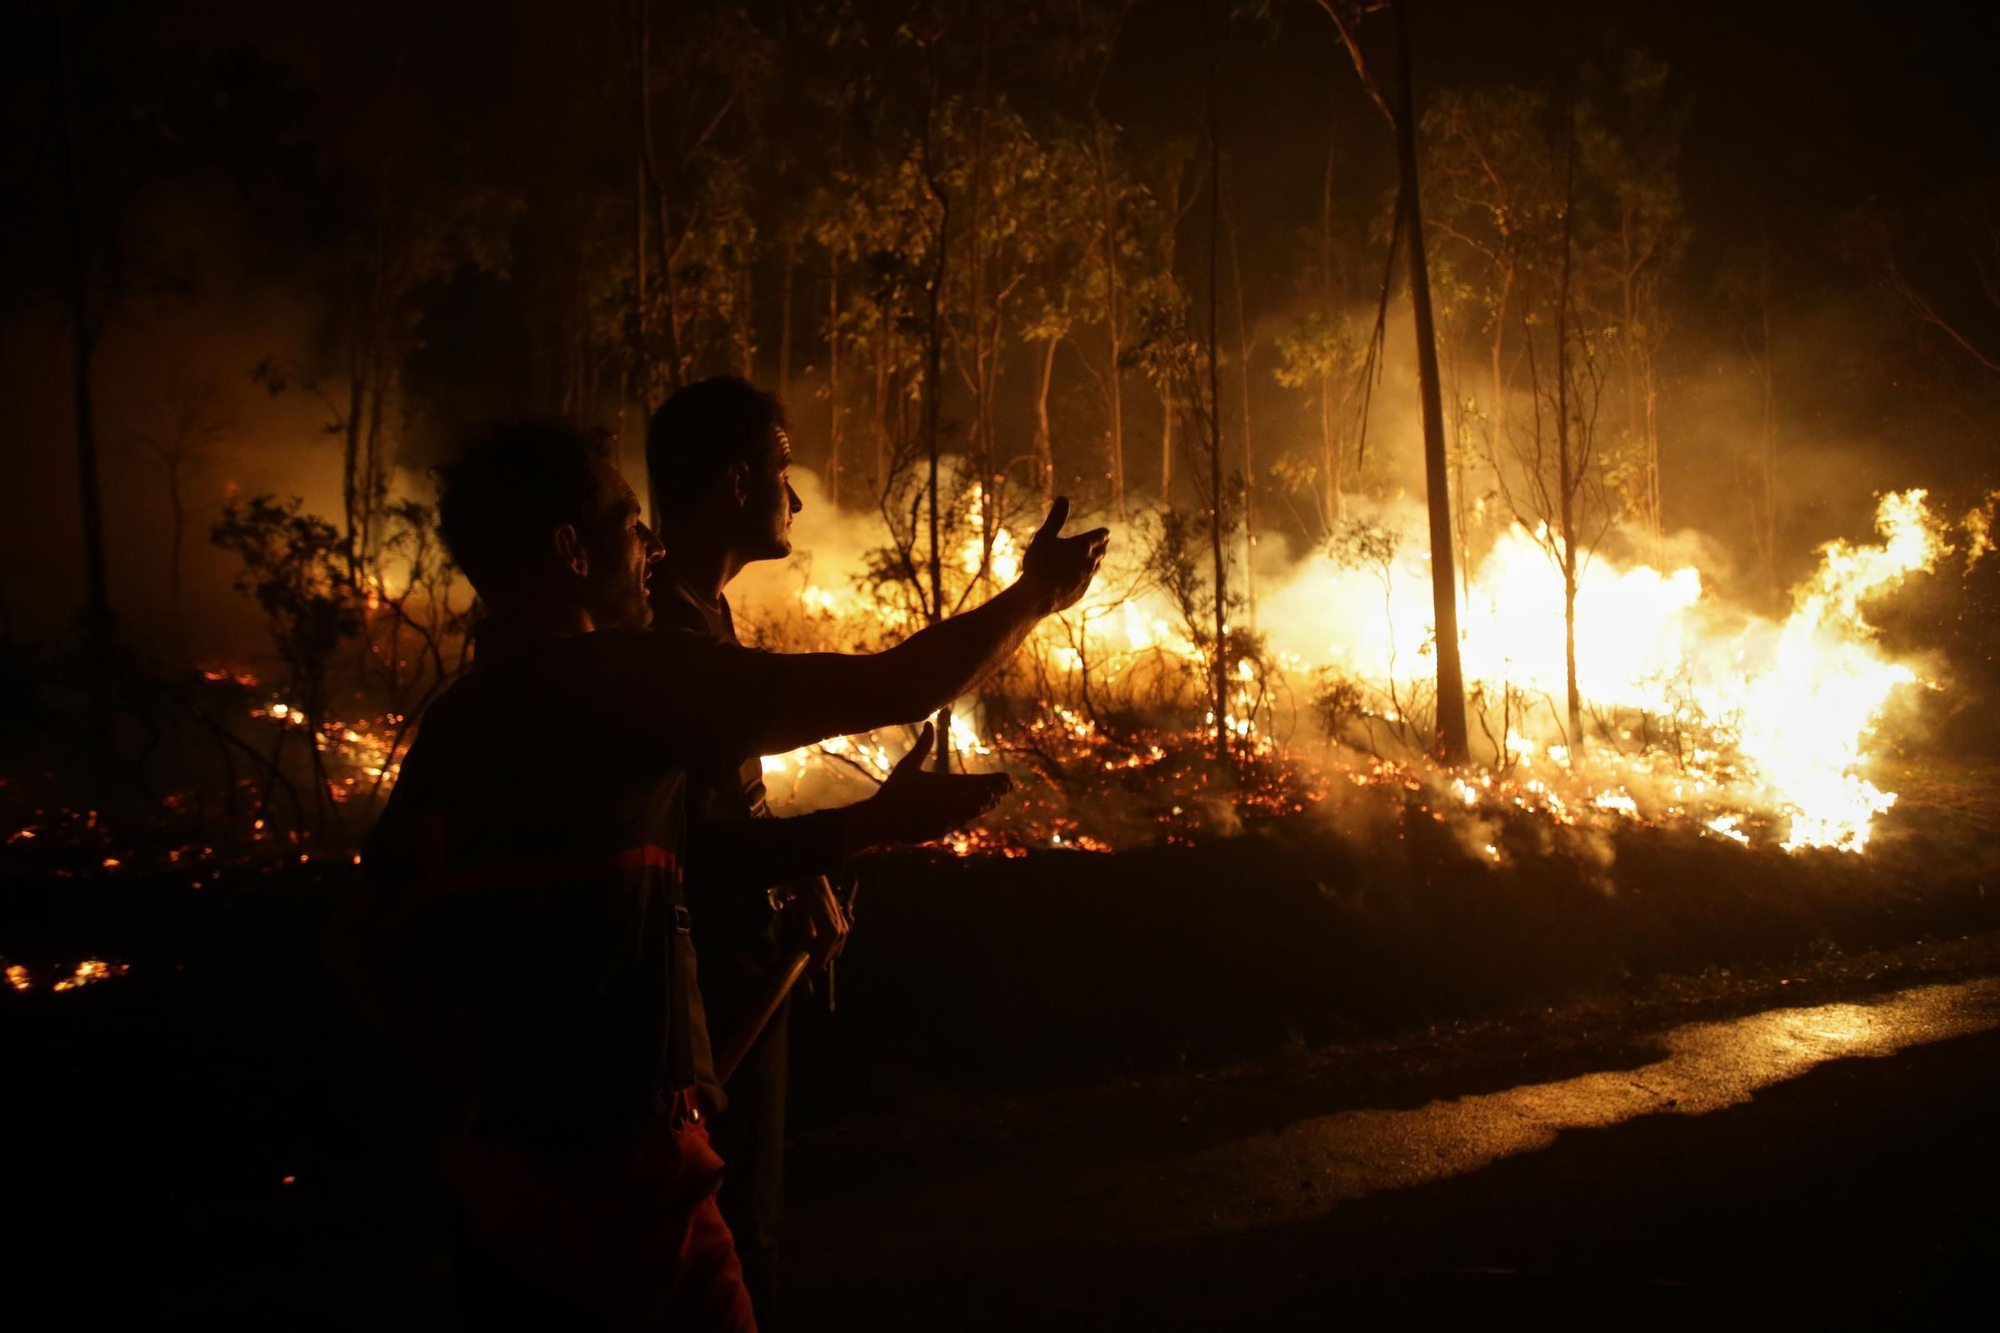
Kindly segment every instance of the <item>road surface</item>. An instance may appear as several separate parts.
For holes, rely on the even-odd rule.
[[[1812,1314],[1909,1318],[1990,1302],[2000,1164],[1991,1139],[2000,1114],[2000,980],[1991,977],[1675,1027],[1618,1043],[1609,1056],[1542,1073],[1528,1050],[1510,1075],[1505,1053],[1479,1070],[1434,1068],[1356,1088],[1336,1066],[1095,1092],[967,1116],[830,1134],[803,1144],[791,1268],[795,1322],[809,1328],[1322,1328],[1455,1321],[1799,1318]]]

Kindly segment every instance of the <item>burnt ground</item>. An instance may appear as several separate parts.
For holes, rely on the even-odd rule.
[[[1323,1303],[1437,1287],[1444,1310],[1609,1292],[1720,1290],[1700,1263],[1655,1264],[1680,1229],[1733,1238],[1753,1251],[1821,1225],[1811,1162],[1842,1163],[1827,1179],[1894,1181],[1861,1161],[1832,1105],[1876,1095],[1869,1077],[1897,1067],[1937,1094],[1880,1114],[1920,1123],[1947,1160],[1904,1163],[1917,1176],[1985,1178],[1969,1106],[1984,1106],[1977,1037],[1813,1073],[1681,1127],[1632,1122],[1516,1160],[1344,1205],[1326,1219],[1124,1244],[994,1248],[994,1238],[1046,1233],[1047,1182],[1094,1163],[1166,1161],[1346,1110],[1400,1108],[1647,1064],[1661,1031],[1692,1021],[2000,972],[1995,784],[1987,771],[1898,777],[1906,796],[1868,857],[1747,852],[1719,840],[1632,829],[1603,861],[1530,848],[1498,870],[1473,863],[1429,820],[1366,838],[1295,826],[1192,849],[971,860],[901,857],[871,863],[836,1016],[801,1012],[796,1105],[794,1282],[814,1322],[922,1327],[1043,1311],[1097,1327],[1213,1326],[1221,1308],[1192,1298],[1239,1272],[1265,1303],[1243,1325],[1315,1321]],[[0,1039],[8,1054],[9,1209],[31,1234],[19,1271],[69,1314],[109,1313],[120,1304],[223,1324],[312,1325],[390,1311],[434,1327],[448,1323],[427,1202],[407,1167],[417,1119],[402,1075],[376,1060],[319,962],[324,929],[345,873],[317,865],[224,877],[199,890],[159,877],[50,878],[14,848],[0,908],[0,953],[44,977],[86,955],[130,963],[130,974],[69,993],[0,994]],[[1608,1196],[1588,1193],[1620,1143],[1690,1135],[1671,1168]],[[1772,1199],[1727,1201],[1747,1166],[1773,1154],[1765,1134],[1802,1142],[1788,1188]],[[923,1246],[898,1233],[921,1206],[979,1215],[961,1245],[937,1227]],[[1929,1264],[1886,1217],[1869,1254]],[[1706,1135],[1802,1097],[1797,1117],[1710,1141]],[[1602,1227],[1577,1220],[1614,1214],[1632,1241],[1614,1253]],[[1780,1245],[1786,1264],[1842,1262]],[[884,1303],[882,1287],[900,1285],[919,1300]],[[1388,1242],[1386,1214],[1416,1219]],[[1546,1179],[1529,1162],[1574,1164]]]

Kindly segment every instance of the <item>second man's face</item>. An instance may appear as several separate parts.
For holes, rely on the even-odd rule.
[[[790,483],[791,448],[789,437],[781,427],[774,427],[764,463],[752,468],[745,480],[745,510],[747,554],[754,559],[777,559],[787,557],[792,551],[791,526],[793,517],[802,509],[802,502]]]

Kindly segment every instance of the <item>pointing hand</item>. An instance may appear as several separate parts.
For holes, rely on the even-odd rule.
[[[1086,593],[1106,553],[1109,530],[1101,527],[1072,537],[1063,537],[1059,533],[1069,514],[1068,498],[1059,496],[1024,554],[1022,580],[1045,598],[1050,614],[1073,606]]]

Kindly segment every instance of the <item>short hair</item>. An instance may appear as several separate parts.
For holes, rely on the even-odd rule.
[[[654,510],[657,515],[680,509],[702,496],[734,461],[756,466],[764,460],[764,450],[774,429],[784,429],[787,423],[780,399],[737,376],[719,375],[679,388],[652,414],[647,431],[646,456]]]
[[[439,530],[448,552],[482,598],[504,597],[530,579],[543,552],[536,542],[567,522],[585,531],[599,518],[604,497],[593,463],[611,458],[607,433],[555,417],[520,416],[489,423],[470,432],[457,458],[431,470],[439,488]]]

